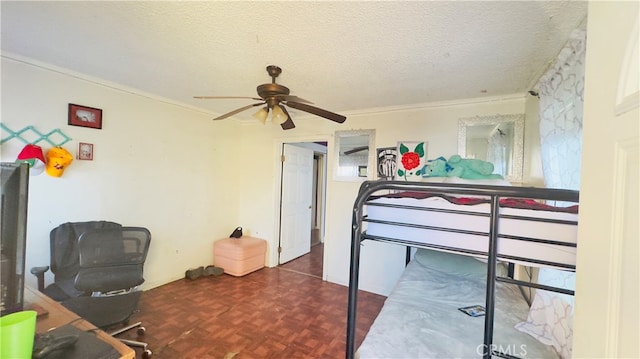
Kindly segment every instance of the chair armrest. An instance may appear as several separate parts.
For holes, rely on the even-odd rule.
[[[47,270],[49,270],[49,266],[41,266],[37,267],[32,267],[30,271],[31,273],[32,274],[36,276],[37,280],[38,290],[42,292],[44,289],[44,275]]]

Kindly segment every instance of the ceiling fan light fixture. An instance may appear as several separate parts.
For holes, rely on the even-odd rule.
[[[331,112],[311,105],[311,102],[299,97],[290,94],[290,89],[276,82],[276,79],[282,71],[278,66],[272,65],[267,67],[267,71],[271,79],[271,83],[258,85],[256,89],[258,97],[224,96],[195,96],[195,98],[202,99],[234,99],[247,98],[261,102],[246,105],[212,119],[214,120],[222,120],[233,116],[256,106],[266,106],[252,115],[264,124],[268,121],[281,126],[283,130],[289,130],[296,127],[288,111],[289,108],[301,111],[339,123],[345,122],[346,116]]]
[[[272,112],[271,117],[273,122],[278,124],[280,125],[287,121],[288,117],[279,105],[275,105],[272,110]]]
[[[257,111],[253,116],[257,119],[264,125],[269,114],[268,107],[264,107]]]

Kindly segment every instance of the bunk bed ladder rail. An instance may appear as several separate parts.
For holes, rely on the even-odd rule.
[[[493,342],[493,330],[495,307],[496,300],[495,295],[496,283],[500,282],[565,294],[575,296],[575,291],[557,287],[522,281],[511,278],[499,277],[496,272],[498,257],[498,242],[500,237],[517,239],[527,241],[552,243],[558,245],[563,245],[571,247],[576,247],[576,245],[562,242],[538,240],[531,238],[521,238],[512,236],[500,235],[499,230],[499,223],[501,218],[510,217],[510,216],[500,216],[500,196],[496,195],[491,195],[489,239],[489,244],[487,260],[487,284],[485,310],[486,312],[485,318],[483,352],[483,359],[490,359],[494,356],[502,358],[513,359],[520,359],[520,357],[511,355],[495,349]],[[568,269],[575,270],[575,266],[552,262],[535,260],[528,260],[533,263],[545,264]],[[559,223],[570,223],[577,226],[577,222],[555,221]],[[508,256],[502,256],[506,258],[519,259],[525,259]]]
[[[487,265],[487,282],[485,307],[486,315],[485,314],[483,357],[485,359],[491,359],[492,355],[501,356],[501,353],[496,353],[493,349],[493,329],[494,323],[495,301],[496,273],[498,231],[499,215],[499,197],[492,194],[491,199],[490,215],[489,242]]]
[[[356,201],[353,206],[352,221],[351,246],[351,260],[349,280],[348,306],[347,321],[347,332],[346,355],[346,359],[354,359],[355,355],[356,332],[357,306],[360,248],[362,240],[362,233],[361,229],[363,217],[363,210],[365,199],[375,191],[365,182],[361,188]],[[362,194],[369,192],[366,196]]]

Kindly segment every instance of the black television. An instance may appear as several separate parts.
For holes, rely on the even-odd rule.
[[[24,282],[25,272],[27,212],[29,168],[27,163],[8,163],[2,162],[0,174],[1,179],[0,252],[0,316],[23,310],[24,298]]]

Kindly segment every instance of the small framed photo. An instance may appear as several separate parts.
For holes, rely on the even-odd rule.
[[[361,177],[367,177],[367,166],[358,166],[358,176]]]
[[[102,110],[97,108],[88,107],[70,103],[68,106],[68,125],[92,128],[97,129],[102,129]]]
[[[77,157],[80,160],[93,160],[93,144],[80,142],[78,146],[78,150]]]
[[[377,148],[377,171],[378,177],[382,179],[393,180],[396,171],[396,167],[397,147],[385,147],[383,148]]]

